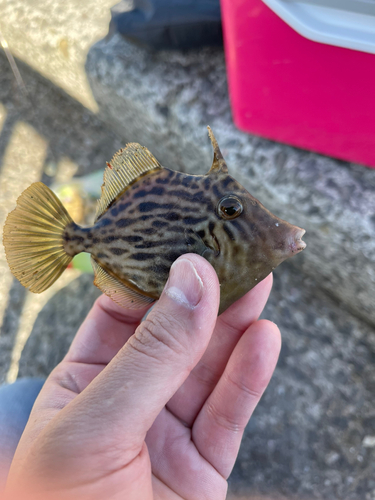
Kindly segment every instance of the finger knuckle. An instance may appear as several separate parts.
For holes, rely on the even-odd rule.
[[[229,374],[227,377],[227,381],[232,385],[234,390],[235,390],[244,396],[251,400],[255,400],[256,401],[260,399],[262,395],[262,392],[250,386],[248,379],[243,380],[243,379],[231,377]]]
[[[207,406],[207,412],[208,414],[216,424],[219,428],[220,427],[226,431],[236,434],[243,432],[244,429],[247,423],[247,419],[240,418],[237,413],[209,402]]]
[[[247,422],[239,421],[238,415],[234,413],[234,414],[229,410],[220,407],[210,402],[209,402],[207,406],[207,413],[213,420],[217,425],[227,431],[234,433],[242,433]]]
[[[132,339],[133,347],[147,355],[156,358],[160,357],[163,359],[173,357],[180,356],[186,353],[186,342],[184,342],[185,332],[183,327],[175,319],[159,314],[156,310],[141,323]]]

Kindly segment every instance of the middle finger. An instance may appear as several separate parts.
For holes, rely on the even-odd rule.
[[[167,404],[168,410],[190,427],[193,423],[201,408],[220,378],[224,370],[232,352],[245,330],[258,319],[266,303],[272,287],[272,274],[271,274],[219,316],[210,342],[203,356],[184,383]]]

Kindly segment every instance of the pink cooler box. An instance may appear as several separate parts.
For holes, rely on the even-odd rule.
[[[337,25],[324,33],[325,20],[324,12],[332,16],[332,10],[322,7],[315,20],[309,24],[308,15],[312,8],[311,1],[306,1],[307,10],[303,12],[303,2],[268,0],[273,10],[260,0],[221,0],[230,95],[235,124],[242,130],[271,139],[339,158],[375,167],[375,53],[375,34],[372,39],[371,30],[375,28],[375,5],[368,4],[374,11],[373,19],[368,12],[350,13],[345,21],[356,19],[357,30],[348,31],[350,37],[345,37],[345,22],[335,16],[333,18]],[[290,26],[302,11],[302,24],[296,26],[300,32],[306,32],[304,37]],[[272,3],[281,4],[280,13]],[[348,5],[355,0],[342,0]],[[287,11],[297,7],[297,17],[295,11]],[[325,42],[313,41],[305,36]],[[364,33],[359,28],[363,25]]]

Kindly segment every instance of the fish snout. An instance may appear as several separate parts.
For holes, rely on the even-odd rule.
[[[306,247],[306,243],[301,239],[305,233],[305,230],[281,220],[275,224],[277,230],[273,232],[273,244],[271,250],[268,254],[273,268],[277,266],[285,260],[302,251]]]
[[[306,244],[302,239],[302,238],[306,231],[303,229],[293,225],[293,229],[288,237],[288,248],[292,255],[298,253],[306,248]]]

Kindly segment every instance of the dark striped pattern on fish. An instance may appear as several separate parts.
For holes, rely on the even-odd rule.
[[[144,307],[161,294],[173,262],[181,255],[191,252],[201,255],[209,261],[216,270],[221,286],[220,313],[263,279],[282,261],[303,249],[306,245],[300,240],[305,231],[279,219],[267,210],[234,179],[228,175],[228,169],[215,138],[209,128],[214,153],[212,167],[206,175],[188,175],[162,167],[147,149],[133,142],[114,155],[105,172],[101,198],[98,203],[96,223],[90,228],[82,228],[74,223],[56,196],[42,183],[34,183],[19,197],[16,208],[8,217],[4,230],[4,242],[7,258],[12,271],[20,281],[32,291],[39,293],[49,287],[61,274],[74,256],[84,250],[92,255],[96,286],[124,307]]]
[[[270,246],[270,226],[275,233],[276,225],[283,222],[270,213],[237,182],[227,174],[201,176],[189,175],[163,168],[150,173],[131,186],[110,206],[93,227],[81,229],[74,223],[67,227],[64,236],[64,249],[72,256],[82,251],[89,252],[106,271],[127,285],[154,299],[159,297],[166,282],[171,264],[182,254],[192,252],[204,256],[214,267],[222,284],[222,300],[236,298],[242,294],[242,286],[237,284],[239,276],[249,283],[249,260],[255,268],[257,276],[252,279],[254,285],[266,276],[277,264],[272,262],[272,253],[283,250],[284,242],[280,241]],[[239,197],[244,205],[244,214],[233,220],[223,220],[218,213],[218,205],[221,199],[232,194]]]
[[[192,252],[202,255],[217,252],[216,234],[219,217],[216,212],[216,206],[219,198],[223,197],[228,183],[226,179],[221,182],[208,177],[187,175],[167,169],[161,169],[146,176],[126,190],[120,198],[102,215],[92,228],[80,228],[74,224],[67,227],[64,235],[65,247],[68,254],[73,255],[81,251],[89,252],[107,271],[126,283],[131,283],[151,297],[157,298],[160,294],[168,276],[170,266],[181,254]],[[225,222],[225,236],[234,247],[236,230],[230,229]]]

